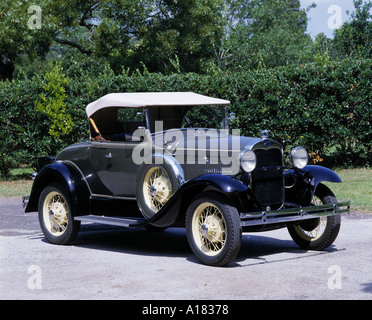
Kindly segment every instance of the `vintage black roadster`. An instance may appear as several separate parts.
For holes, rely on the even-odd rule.
[[[79,230],[81,222],[92,222],[134,228],[143,228],[161,230],[171,227],[185,228],[189,244],[193,252],[202,263],[214,266],[224,266],[231,262],[239,251],[243,232],[266,231],[286,227],[293,240],[303,249],[322,250],[330,246],[336,238],[340,228],[341,214],[350,211],[349,201],[338,202],[334,194],[323,182],[342,182],[337,174],[326,168],[308,164],[308,152],[302,147],[296,147],[289,154],[289,165],[285,166],[282,144],[268,138],[268,131],[263,130],[260,137],[243,137],[235,130],[229,131],[228,101],[186,92],[169,93],[114,93],[104,96],[86,107],[90,132],[90,138],[66,147],[55,158],[45,157],[39,159],[40,168],[35,178],[30,196],[24,197],[25,212],[38,211],[40,226],[46,238],[53,244],[68,244],[74,240]]]

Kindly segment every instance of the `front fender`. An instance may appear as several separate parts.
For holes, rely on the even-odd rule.
[[[255,210],[261,210],[261,208],[250,188],[245,185],[241,182],[229,176],[218,174],[206,174],[189,180],[181,186],[155,216],[149,221],[152,225],[160,227],[167,227],[173,225],[184,227],[185,221],[185,217],[187,209],[195,196],[199,195],[203,192],[213,192],[218,193],[229,201],[231,205],[235,206],[239,212]]]
[[[342,181],[338,175],[333,171],[325,167],[320,166],[316,165],[307,165],[301,170],[311,172],[312,175],[314,179],[314,189],[317,189],[316,188],[319,183],[324,181],[337,183],[341,183]]]
[[[324,181],[338,183],[342,182],[340,178],[336,173],[329,169],[321,166],[309,165],[300,170],[296,169],[292,169],[288,171],[284,174],[286,183],[286,202],[293,203],[303,206],[307,206],[310,205],[314,193],[319,183],[324,182]]]
[[[29,199],[26,207],[25,212],[29,212],[38,211],[39,199],[42,190],[48,185],[54,183],[60,183],[65,187],[70,199],[74,215],[89,214],[89,202],[90,192],[88,187],[80,172],[75,167],[73,163],[54,162],[54,163],[44,166],[37,175],[34,181]]]

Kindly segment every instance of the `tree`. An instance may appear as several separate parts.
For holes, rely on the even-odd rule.
[[[144,64],[152,71],[169,71],[172,67],[171,59],[178,59],[182,71],[203,71],[204,66],[213,56],[214,43],[220,40],[223,22],[221,12],[223,0],[189,0],[185,1],[167,0],[39,0],[42,17],[41,27],[34,30],[28,29],[28,21],[31,17],[28,12],[29,4],[25,0],[20,7],[17,1],[4,0],[1,6],[0,17],[1,26],[0,35],[0,72],[3,78],[11,78],[17,56],[26,53],[32,57],[40,55],[45,56],[51,46],[57,46],[64,50],[76,50],[86,56],[92,56],[106,59],[114,70],[120,72],[122,67],[134,69],[139,68]]]
[[[354,0],[355,12],[349,13],[351,20],[344,23],[341,28],[336,30],[334,34],[333,47],[334,54],[336,58],[343,58],[352,55],[356,55],[361,57],[372,58],[372,17],[371,13],[372,5],[372,1]]]
[[[46,29],[37,29],[38,25],[34,23],[33,19],[34,10],[30,10],[31,14],[28,13],[30,6],[27,2],[17,2],[10,0],[2,0],[0,8],[0,80],[11,79],[17,58],[21,54],[26,54],[32,59],[38,56],[44,57],[49,50],[50,42],[50,35]]]
[[[177,57],[182,71],[203,72],[204,70],[212,60],[214,55],[214,48],[219,42],[222,36],[223,28],[222,9],[223,1],[219,0],[190,0],[186,1],[166,0],[157,0],[157,9],[153,11],[153,19],[149,20],[147,24],[147,32],[143,33],[134,54],[138,60],[143,61],[150,71],[168,71],[172,66],[168,61]]]
[[[307,27],[307,17],[306,10],[300,8],[300,0],[287,0],[283,1],[277,0],[248,0],[241,2],[237,0],[229,0],[230,5],[228,7],[236,18],[229,20],[234,22],[225,44],[231,54],[229,61],[228,67],[239,68],[256,68],[260,65],[264,65],[268,67],[272,67],[294,63],[306,62],[309,59],[312,43],[310,36],[305,34]]]

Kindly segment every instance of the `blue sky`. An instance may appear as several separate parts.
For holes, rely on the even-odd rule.
[[[314,38],[319,33],[323,32],[328,38],[333,38],[333,33],[335,29],[340,26],[349,19],[349,17],[346,12],[348,10],[353,13],[354,9],[353,0],[300,0],[302,8],[305,8],[314,3],[318,6],[316,8],[312,9],[308,12],[308,17],[310,20],[308,24],[308,28],[307,32]]]

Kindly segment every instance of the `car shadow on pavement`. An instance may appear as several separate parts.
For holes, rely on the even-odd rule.
[[[288,240],[278,239],[274,237],[268,237],[261,235],[254,234],[256,235],[248,234],[250,235],[243,235],[243,239],[240,251],[235,261],[240,266],[251,266],[261,264],[274,263],[284,261],[294,260],[340,251],[333,245],[322,251],[314,251],[302,249],[295,244],[288,234]],[[267,258],[275,254],[291,253],[293,255],[280,256],[280,258],[272,259]],[[250,259],[254,260],[248,263],[246,263]],[[240,263],[244,263],[244,265],[240,265]]]
[[[362,286],[363,286],[362,291],[368,293],[372,293],[372,282],[370,283],[363,283]]]
[[[188,243],[185,229],[179,228],[170,228],[161,232],[151,231],[144,229],[127,229],[118,227],[95,224],[86,225],[82,225],[81,230],[73,246],[88,248],[96,250],[102,250],[141,255],[154,256],[177,257],[185,257],[189,262],[196,263],[200,263],[192,253]],[[295,253],[299,255],[291,260],[299,258],[310,251],[300,249],[290,238],[287,240],[278,239],[260,234],[243,234],[242,243],[241,248],[237,257],[228,267],[241,267],[265,263],[270,263],[268,256],[281,253]],[[310,255],[316,255],[323,254],[327,252],[337,251],[333,245],[326,250],[321,252],[314,252]]]
[[[99,250],[103,250],[142,255],[155,256],[187,256],[190,252],[184,228],[180,229],[171,228],[161,232],[157,231],[150,231],[143,228],[139,229],[129,229],[118,227],[95,224],[87,226],[82,226],[74,245],[81,247]]]

